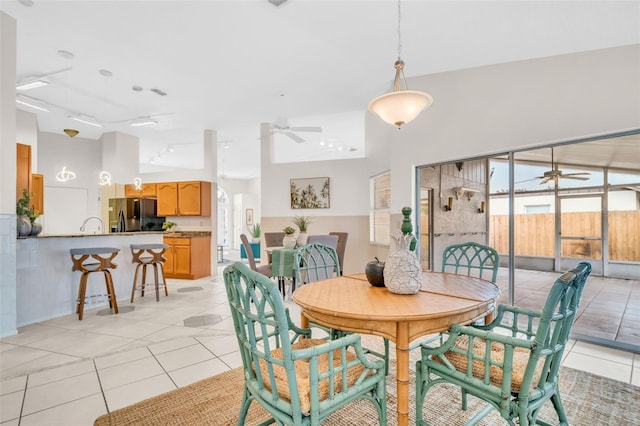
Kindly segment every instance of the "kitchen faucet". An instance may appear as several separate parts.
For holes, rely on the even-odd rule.
[[[80,231],[83,232],[86,230],[86,226],[90,219],[96,219],[98,220],[100,224],[100,228],[99,229],[101,234],[103,232],[104,228],[103,220],[100,217],[96,216],[90,216],[86,219],[85,219],[81,227],[80,226]]]

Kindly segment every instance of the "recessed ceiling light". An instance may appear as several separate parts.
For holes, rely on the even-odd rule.
[[[16,102],[22,105],[41,111],[46,112],[50,112],[48,105],[43,102],[39,100],[24,96],[25,95],[17,95]]]
[[[16,90],[28,90],[36,88],[45,86],[49,84],[49,81],[46,80],[41,78],[35,78],[37,79],[33,79],[20,82],[16,84]]]
[[[108,70],[102,69],[103,70],[99,70],[99,74],[105,77],[112,77],[112,72]]]
[[[147,117],[141,117],[130,122],[130,126],[134,127],[151,126],[158,124],[157,120]]]
[[[71,115],[67,117],[72,120],[76,121],[96,127],[102,128],[104,126],[95,120],[89,117],[79,116],[75,115]]]
[[[34,4],[35,3],[31,0],[18,0],[19,3],[26,7],[32,7]]]

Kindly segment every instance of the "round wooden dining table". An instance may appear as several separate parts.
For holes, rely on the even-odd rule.
[[[301,325],[307,329],[310,321],[341,330],[383,336],[396,344],[397,408],[398,425],[409,425],[409,346],[411,342],[424,335],[447,330],[454,323],[467,324],[481,318],[490,319],[501,291],[494,283],[477,278],[447,273],[423,272],[422,290],[413,295],[400,295],[389,292],[385,287],[374,287],[369,284],[364,274],[349,275],[316,282],[302,286],[293,293],[292,298],[301,308]]]

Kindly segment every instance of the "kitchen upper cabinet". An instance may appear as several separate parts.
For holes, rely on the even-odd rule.
[[[32,195],[31,202],[31,208],[41,214],[45,213],[44,212],[44,176],[41,174],[31,174],[31,191]]]
[[[169,183],[156,183],[157,191],[157,216],[178,216],[178,185],[174,182]]]
[[[211,216],[211,183],[203,181],[187,181],[185,182],[174,182],[160,183],[156,184],[157,192],[157,212],[158,216]]]
[[[16,152],[16,201],[22,198],[23,190],[26,189],[28,194],[32,194],[31,183],[31,146],[29,145],[17,143]]]
[[[145,198],[157,198],[157,187],[156,183],[145,183],[141,185],[141,189],[139,190],[136,189],[134,184],[126,184],[124,189],[126,198],[136,198],[140,197]]]

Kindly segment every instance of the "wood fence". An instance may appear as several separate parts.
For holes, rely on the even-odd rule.
[[[554,213],[542,213],[540,214],[525,214],[515,215],[514,221],[515,231],[515,255],[530,256],[554,257],[555,238]],[[640,261],[640,210],[633,211],[609,211],[609,258],[613,261]],[[564,236],[587,237],[599,237],[601,230],[601,212],[596,212],[562,213],[563,232]],[[562,245],[562,256],[577,258],[600,258],[602,254],[601,242],[589,240],[563,240]],[[508,215],[492,215],[490,226],[490,243],[500,254],[508,254]]]

